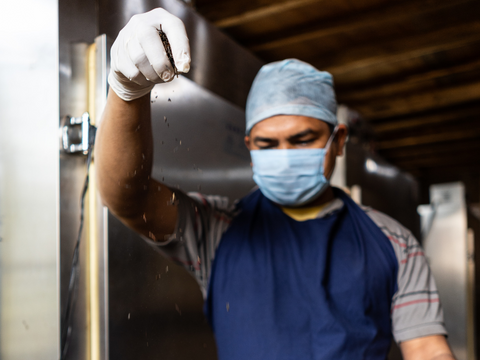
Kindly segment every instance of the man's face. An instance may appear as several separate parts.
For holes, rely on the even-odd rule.
[[[276,149],[303,149],[324,148],[326,145],[331,134],[330,129],[327,123],[318,119],[305,116],[283,115],[279,115],[265,119],[254,125],[250,132],[250,135],[245,137],[245,144],[249,150]],[[347,133],[347,128],[343,125],[339,125],[335,139],[332,143],[325,159],[324,173],[326,178],[330,178],[334,168],[336,155],[343,155],[343,147]]]

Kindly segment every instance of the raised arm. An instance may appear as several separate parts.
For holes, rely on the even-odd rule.
[[[169,188],[151,178],[153,155],[153,141],[150,114],[150,92],[155,84],[169,81],[174,78],[175,71],[162,43],[158,30],[161,26],[169,38],[172,52],[178,72],[188,72],[190,60],[188,42],[183,24],[180,20],[162,9],[155,9],[148,13],[134,16],[120,33],[112,47],[112,60],[109,78],[110,89],[106,106],[96,140],[95,155],[99,191],[104,202],[121,221],[138,232],[156,241],[162,241],[174,231],[177,217],[177,207],[174,201],[174,195]]]

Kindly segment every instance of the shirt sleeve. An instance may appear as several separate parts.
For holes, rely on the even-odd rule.
[[[232,219],[232,212],[229,206],[228,198],[219,196],[207,196],[197,193],[186,194],[174,189],[178,210],[177,222],[174,233],[170,235],[166,241],[161,243],[143,238],[165,256],[187,269],[195,278],[199,284],[205,298],[212,264],[216,250],[223,234],[227,229]]]
[[[366,209],[366,212],[370,217],[384,233],[390,241],[394,249],[398,261],[397,290],[393,297],[391,307],[392,331],[396,343],[420,337],[432,335],[447,335],[443,319],[443,313],[437,288],[426,258],[422,248],[410,231],[391,218],[381,213],[371,209]]]

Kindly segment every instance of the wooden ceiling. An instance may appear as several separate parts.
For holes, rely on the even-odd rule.
[[[426,172],[463,171],[480,172],[480,2],[471,0],[276,0],[196,0],[194,6],[198,12],[239,43],[267,62],[293,57],[306,61],[320,69],[331,72],[335,80],[338,101],[357,111],[373,133],[372,148],[389,161],[419,177]]]

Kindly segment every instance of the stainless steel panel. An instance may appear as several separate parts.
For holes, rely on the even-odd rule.
[[[155,147],[153,177],[164,181],[171,186],[180,188],[185,191],[200,191],[204,193],[229,196],[231,200],[242,197],[254,186],[250,164],[250,155],[244,144],[244,111],[201,87],[181,75],[178,79],[168,84],[157,85],[152,92],[152,118]]]
[[[58,151],[57,142],[58,120],[58,3],[53,0],[19,0],[3,4],[0,16],[0,220],[0,358],[4,360],[46,359],[59,359],[58,242]]]
[[[99,31],[106,34],[113,39],[133,15],[158,7],[162,7],[182,20],[185,24],[190,43],[192,59],[191,71],[185,76],[199,85],[211,91],[233,103],[243,108],[246,102],[247,95],[251,84],[258,70],[264,64],[251,53],[241,47],[209,23],[193,10],[181,1],[171,0],[121,0],[117,1],[99,0]]]
[[[61,315],[65,314],[73,252],[80,222],[80,198],[86,175],[85,156],[81,155],[72,155],[62,152],[60,156],[60,247]],[[87,314],[87,264],[86,259],[87,251],[84,230],[80,248],[80,269],[78,289],[74,296],[76,297],[72,326],[72,331],[68,347],[68,356],[72,359],[86,359],[88,351],[88,339],[86,331],[88,319]],[[65,95],[71,97],[69,105],[63,104],[66,108],[70,107],[70,112],[66,114],[80,114],[86,111],[87,82],[86,73],[86,55],[88,44],[84,43],[71,44],[69,51],[73,59],[70,69],[72,75],[69,86],[65,88]]]
[[[467,360],[467,283],[468,279],[467,248],[467,223],[464,185],[459,183],[435,185],[430,187],[430,200],[434,207],[434,218],[427,236],[424,240],[424,245],[425,252],[436,281],[444,311],[445,323],[449,336],[449,342],[458,360]],[[428,222],[430,218],[422,215],[422,222]]]
[[[114,216],[109,215],[109,290],[110,358],[117,360],[156,359],[199,359],[216,359],[216,350],[213,337],[202,313],[202,296],[195,280],[182,268],[167,260],[154,250],[135,233],[121,224]]]
[[[65,0],[59,2],[59,43],[60,113],[61,118],[66,115],[79,116],[87,110],[86,45],[93,42],[96,35],[96,0]],[[64,313],[70,273],[73,250],[78,230],[80,217],[80,196],[86,174],[85,157],[68,155],[62,153],[60,158],[60,294],[62,315]],[[88,359],[89,347],[89,341],[86,330],[88,322],[87,311],[87,294],[86,251],[85,242],[83,242],[80,251],[80,280],[73,322],[72,336],[69,346],[68,359]]]
[[[108,277],[107,264],[108,260],[107,251],[108,242],[105,233],[106,213],[96,190],[95,168],[94,163],[90,166],[90,174],[89,189],[85,199],[84,226],[79,255],[80,275],[75,296],[74,320],[68,346],[67,359],[74,358],[87,358],[93,360],[108,359]],[[67,93],[71,98],[70,108],[74,111],[89,111],[92,124],[100,117],[106,103],[108,60],[108,46],[106,36],[101,36],[96,38],[93,46],[86,43],[76,43],[71,45],[72,65],[72,79],[67,89]],[[76,200],[80,200],[80,195],[86,175],[85,157],[63,153],[64,169],[69,165],[77,171],[72,181],[79,186]],[[67,257],[64,261],[65,276],[67,281],[71,266],[71,253],[65,252]],[[62,193],[62,203],[68,205],[79,206],[78,202],[72,203],[72,199]],[[69,239],[62,244],[64,248],[73,247],[79,224],[75,230],[75,238]],[[66,300],[68,281],[65,287],[63,300]],[[64,181],[64,186],[69,186],[72,178],[70,182]]]

